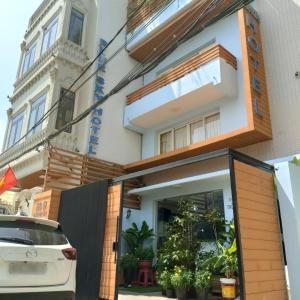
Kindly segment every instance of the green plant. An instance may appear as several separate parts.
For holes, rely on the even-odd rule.
[[[137,250],[137,256],[139,260],[153,260],[154,256],[154,254],[153,247],[148,247],[146,248],[141,248]]]
[[[212,275],[210,271],[206,270],[200,270],[195,272],[194,284],[195,288],[201,290],[205,290],[209,288],[211,280],[211,275]]]
[[[150,229],[148,225],[144,220],[140,229],[139,229],[136,223],[132,223],[132,226],[128,229],[127,230],[122,232],[122,236],[126,242],[129,252],[133,254],[136,254],[138,250],[143,248],[144,246],[145,241],[153,239],[154,235],[153,229]]]
[[[121,258],[120,263],[123,270],[126,269],[130,268],[131,269],[137,269],[138,262],[138,258],[134,255],[129,253],[125,253]]]
[[[238,264],[237,251],[236,240],[234,239],[233,243],[228,247],[224,245],[217,241],[218,251],[219,254],[211,257],[206,260],[202,265],[203,268],[205,268],[220,269],[222,274],[223,274],[228,278],[233,278],[238,272]]]
[[[201,242],[199,241],[198,234],[198,225],[201,217],[198,212],[197,203],[191,199],[187,200],[179,201],[178,206],[178,214],[168,226],[166,239],[158,253],[158,270],[165,270],[163,269],[173,270],[175,266],[183,265],[190,270],[195,270],[195,258],[200,247]]]
[[[178,267],[177,265],[174,269],[174,271],[171,275],[171,283],[173,287],[177,289],[188,288],[192,286],[193,280],[193,272],[183,267]]]
[[[172,275],[170,271],[166,270],[162,271],[162,272],[158,274],[158,282],[164,289],[168,289],[172,287],[171,280],[171,275]]]
[[[214,233],[215,241],[217,241],[219,237],[218,236],[218,230],[224,223],[224,219],[221,213],[218,209],[212,208],[214,209],[209,209],[206,213],[204,217],[204,221],[205,220],[212,225],[212,228]]]

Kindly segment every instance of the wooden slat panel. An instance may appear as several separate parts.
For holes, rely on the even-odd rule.
[[[49,151],[48,167],[44,176],[44,190],[52,189],[54,188],[62,191],[68,189],[95,182],[100,180],[109,179],[122,175],[126,173],[122,165],[98,159],[77,153],[53,147]],[[129,208],[140,209],[140,201],[135,195],[128,195],[125,193],[124,206]],[[137,183],[135,182],[126,184],[126,190],[135,187]]]
[[[101,272],[100,287],[99,298],[107,300],[114,300],[115,294],[117,265],[116,254],[113,250],[113,244],[116,240],[116,238],[118,227],[118,218],[120,217],[121,203],[121,184],[120,184],[109,187],[108,194],[108,198],[105,231],[104,242],[103,247],[102,268]]]
[[[244,270],[244,281],[245,299],[249,300],[253,299],[258,300],[275,300],[273,299],[287,300],[287,286],[285,280],[284,264],[282,254],[281,236],[279,226],[276,201],[274,197],[273,176],[272,174],[240,162],[235,160],[234,164],[236,183],[237,201],[237,205],[240,235],[241,239],[240,241],[242,253],[242,263]],[[253,198],[252,206],[250,205]]]
[[[128,105],[134,102],[156,90],[164,86],[169,84],[174,81],[177,80],[187,74],[214,59],[218,58],[222,58],[226,60],[233,68],[237,69],[237,61],[235,57],[228,51],[220,45],[214,45],[206,49],[195,55],[191,58],[173,68],[168,72],[157,79],[146,85],[134,92],[127,96],[127,105]]]

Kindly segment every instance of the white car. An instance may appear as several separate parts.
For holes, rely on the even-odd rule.
[[[29,217],[18,216],[0,215],[0,300],[13,300],[17,299],[28,300],[71,300],[75,299],[76,271],[76,249],[72,248],[62,231],[59,224],[54,221]]]

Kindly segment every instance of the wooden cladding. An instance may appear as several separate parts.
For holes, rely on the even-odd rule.
[[[238,215],[242,260],[241,264],[243,268],[244,280],[244,295],[243,299],[250,300],[288,300],[287,287],[285,277],[284,264],[282,252],[281,236],[278,218],[277,205],[274,195],[273,174],[238,161],[234,161],[234,168],[236,191],[236,200]]]
[[[140,6],[143,2],[145,0],[129,0],[128,5],[128,11],[127,13],[128,17],[127,32],[130,32],[137,28],[137,27],[152,16],[158,11],[170,3],[173,0],[150,0],[145,3],[134,15],[134,13]]]
[[[111,186],[108,188],[108,199],[106,217],[105,231],[103,249],[102,263],[100,285],[100,289],[99,298],[105,300],[114,300],[116,291],[116,283],[117,261],[117,252],[113,250],[113,245],[117,240],[118,233],[119,227],[119,222],[121,206],[121,184]]]
[[[32,215],[33,217],[44,218],[57,221],[58,217],[60,202],[61,191],[53,189],[52,189],[45,192],[39,193],[34,196],[34,201],[32,211]]]
[[[254,128],[259,131],[267,137],[271,138],[272,134],[267,87],[266,81],[262,42],[259,17],[255,11],[250,6],[246,9],[241,9],[238,14],[239,18],[241,42],[243,57],[243,69],[245,92],[247,104],[249,128]]]
[[[44,191],[56,189],[61,191],[102,180],[110,179],[125,174],[123,166],[115,163],[113,163],[77,153],[52,147],[49,151],[48,166],[44,178]],[[124,206],[129,208],[138,209],[140,208],[140,202],[138,198],[132,195],[128,195],[125,193]],[[138,181],[127,182],[125,187],[125,191],[139,184]]]
[[[136,91],[127,96],[127,105],[128,105],[151,93],[156,90],[163,87],[193,71],[197,69],[201,66],[215,59],[219,58],[223,59],[235,69],[237,69],[237,61],[236,57],[220,45],[214,45],[204,50],[176,66],[166,73],[155,80]]]

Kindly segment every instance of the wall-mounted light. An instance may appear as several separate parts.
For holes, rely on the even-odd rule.
[[[129,219],[131,215],[131,209],[128,209],[126,213],[126,219]]]

